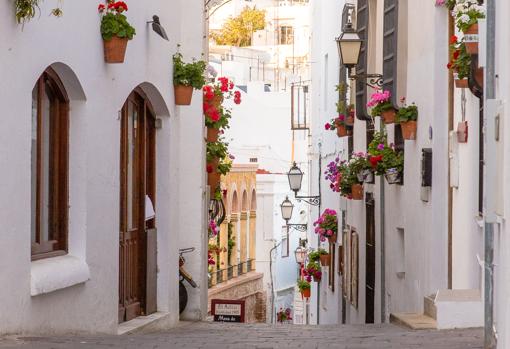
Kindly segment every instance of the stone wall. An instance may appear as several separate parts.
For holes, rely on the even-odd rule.
[[[208,312],[211,313],[211,299],[245,300],[246,323],[254,323],[258,322],[262,323],[266,322],[266,310],[267,296],[263,288],[263,274],[254,272],[249,273],[241,276],[215,286],[209,289],[208,302]]]

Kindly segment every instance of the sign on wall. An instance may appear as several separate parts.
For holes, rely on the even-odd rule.
[[[211,313],[214,317],[214,321],[219,322],[245,322],[245,300],[229,300],[211,299]]]

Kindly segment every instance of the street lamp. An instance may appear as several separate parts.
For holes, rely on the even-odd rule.
[[[383,85],[383,76],[380,74],[352,74],[352,69],[359,64],[359,60],[360,58],[362,45],[364,40],[361,39],[355,29],[353,27],[350,18],[348,22],[345,26],[343,33],[335,39],[337,44],[339,55],[341,59],[341,63],[346,67],[348,71],[349,79],[359,81],[364,80],[368,80],[370,81],[366,84],[370,86],[376,85],[381,86]]]
[[[282,203],[280,206],[281,207],[281,211],[282,217],[286,222],[287,227],[293,228],[297,230],[302,232],[306,232],[307,230],[307,224],[290,224],[288,223],[291,218],[292,218],[292,214],[294,206],[292,202],[290,201],[288,197],[286,197],[286,198]]]
[[[299,264],[303,264],[305,261],[307,253],[306,245],[307,241],[305,238],[305,240],[299,239],[299,245],[294,252],[296,261]]]
[[[297,193],[301,190],[301,186],[303,177],[303,173],[294,161],[293,165],[287,174],[290,188],[295,194],[295,198],[301,201],[301,200],[311,205],[318,206],[320,205],[320,196],[298,196]]]

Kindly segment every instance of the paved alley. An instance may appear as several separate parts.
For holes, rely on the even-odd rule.
[[[142,335],[118,336],[70,337],[41,337],[19,338],[11,337],[0,341],[0,348],[33,349],[75,349],[110,348],[141,349],[188,348],[241,348],[245,349],[258,348],[313,348],[378,349],[410,349],[414,348],[427,349],[461,349],[482,348],[483,338],[483,333],[481,329],[446,331],[412,331],[392,325],[326,326],[305,326],[277,325],[273,326],[261,324],[254,325],[206,323],[186,323],[168,332]]]

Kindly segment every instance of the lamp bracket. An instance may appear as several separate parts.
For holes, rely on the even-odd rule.
[[[301,196],[295,195],[295,199],[296,199],[299,201],[303,201],[310,205],[317,206],[318,206],[321,204],[321,200],[320,196]]]
[[[379,88],[383,86],[383,75],[381,74],[351,74],[350,68],[349,70],[349,79],[352,80],[361,81],[366,80],[366,85],[370,87],[378,89]]]
[[[302,232],[306,232],[308,228],[308,225],[306,224],[287,224],[288,229],[289,228],[293,228],[298,231]]]

